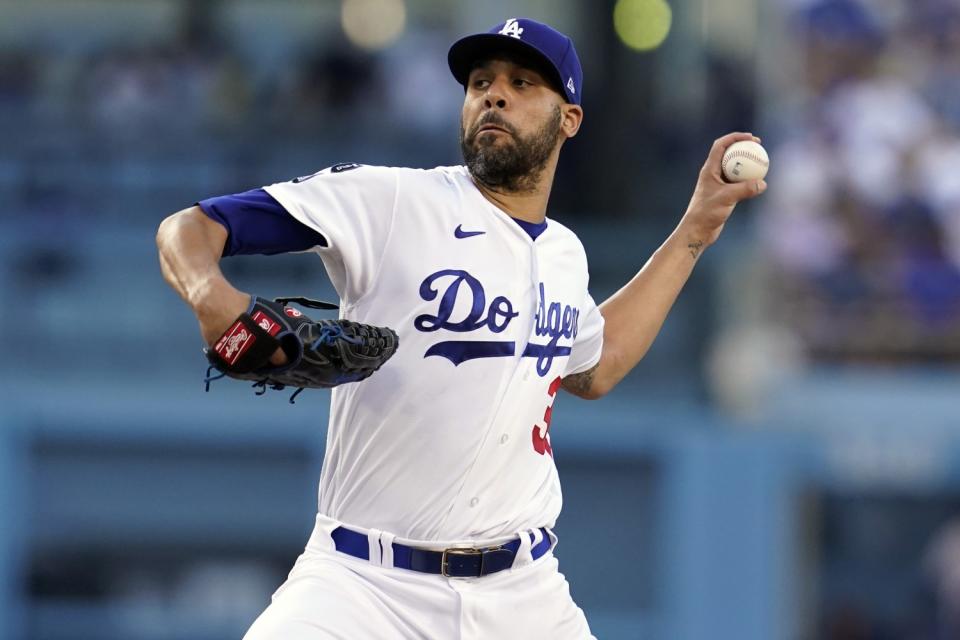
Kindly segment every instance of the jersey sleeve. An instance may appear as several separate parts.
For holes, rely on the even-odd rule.
[[[565,372],[564,377],[583,372],[594,366],[599,362],[602,351],[603,341],[604,319],[591,295],[587,294],[580,316],[581,320]]]
[[[279,202],[261,188],[242,193],[215,197],[199,201],[197,204],[206,215],[220,224],[228,231],[228,237],[222,253],[224,257],[236,255],[271,255],[281,253],[306,251],[317,246],[327,246],[327,241],[321,234],[299,222],[288,213]]]
[[[396,169],[343,163],[312,175],[264,187],[265,191],[278,201],[296,220],[317,232],[327,240],[327,246],[315,249],[323,261],[331,281],[341,298],[348,304],[358,301],[370,287],[379,270],[392,227],[396,204],[398,175]]]

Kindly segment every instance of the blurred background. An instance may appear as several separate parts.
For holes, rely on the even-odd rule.
[[[720,241],[702,260],[650,354],[611,396],[593,404],[566,396],[557,403],[551,435],[566,497],[557,555],[598,639],[960,639],[960,1],[940,0],[489,0],[483,3],[425,0],[0,0],[0,292],[11,305],[0,310],[0,400],[0,638],[14,640],[239,639],[284,578],[311,531],[328,414],[326,393],[304,393],[292,407],[283,393],[256,398],[242,385],[220,383],[204,394],[200,337],[191,314],[160,278],[153,238],[160,219],[203,198],[293,178],[342,161],[425,167],[458,163],[457,128],[462,91],[446,70],[446,48],[456,37],[520,15],[543,20],[573,35],[585,69],[585,126],[563,152],[550,215],[578,231],[591,259],[591,293],[601,301],[632,276],[680,219],[711,140],[733,129],[761,134],[772,159],[765,197],[738,209]],[[224,270],[240,287],[264,295],[334,295],[315,255],[228,259]]]

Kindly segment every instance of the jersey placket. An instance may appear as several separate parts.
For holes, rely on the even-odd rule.
[[[489,518],[481,517],[475,510],[482,508],[482,497],[490,481],[490,470],[499,466],[489,459],[508,454],[502,448],[510,442],[525,435],[526,424],[517,414],[518,402],[516,398],[517,390],[530,386],[531,367],[535,369],[535,360],[524,358],[523,353],[536,327],[535,317],[539,301],[539,265],[536,242],[508,218],[506,222],[526,246],[529,264],[524,308],[517,320],[523,320],[524,324],[516,329],[517,345],[512,371],[491,417],[478,454],[466,477],[463,485],[456,498],[450,517],[460,521],[490,524]],[[521,398],[518,406],[523,406],[526,402]]]
[[[534,317],[538,305],[537,281],[538,269],[534,241],[516,224],[496,208],[490,205],[496,212],[510,243],[523,243],[523,249],[528,266],[526,270],[532,280],[510,292],[517,299],[524,299],[523,308],[515,321],[523,320],[523,325],[517,324],[515,334],[516,350],[511,363],[512,371],[507,374],[508,381],[501,388],[500,395],[488,422],[477,456],[468,471],[445,522],[481,522],[486,519],[478,517],[476,510],[481,507],[483,494],[490,481],[488,468],[483,461],[490,456],[502,455],[499,450],[517,431],[517,426],[511,424],[504,428],[498,428],[503,422],[503,416],[513,410],[515,403],[509,401],[512,390],[529,378],[529,369],[522,355],[535,324]]]

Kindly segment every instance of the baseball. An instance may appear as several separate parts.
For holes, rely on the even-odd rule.
[[[767,173],[769,165],[769,159],[766,150],[757,142],[750,140],[743,140],[734,143],[727,148],[723,156],[721,166],[723,177],[730,182],[739,182],[762,179]]]

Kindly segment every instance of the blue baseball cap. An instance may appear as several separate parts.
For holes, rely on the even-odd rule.
[[[448,52],[448,63],[453,75],[459,83],[465,86],[475,63],[497,52],[518,52],[532,56],[543,63],[545,69],[569,103],[580,104],[582,89],[582,68],[571,38],[547,25],[527,18],[511,18],[484,33],[467,36],[454,43]]]

